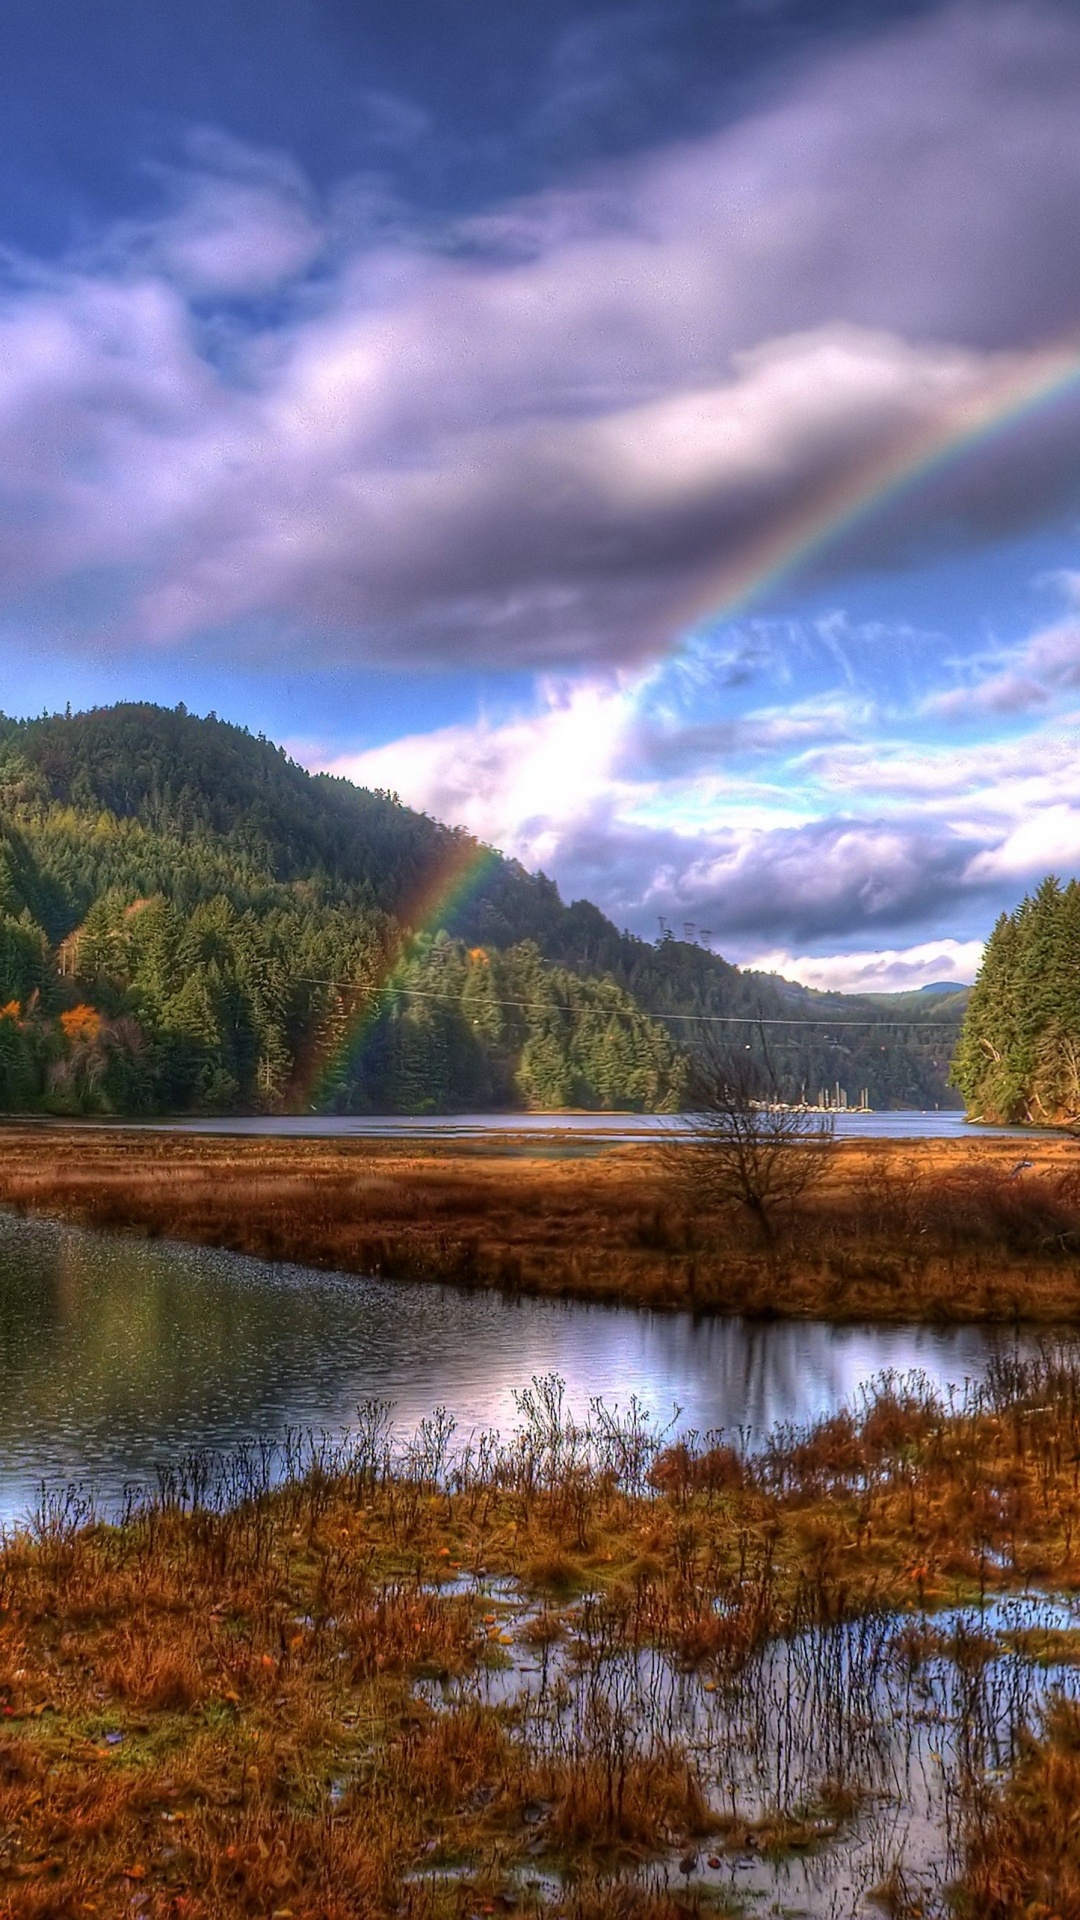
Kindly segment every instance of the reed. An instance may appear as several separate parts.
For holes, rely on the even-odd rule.
[[[778,1210],[768,1246],[742,1210],[721,1206],[671,1174],[672,1150],[642,1144],[563,1162],[451,1146],[169,1135],[147,1131],[10,1125],[0,1131],[0,1204],[109,1230],[163,1236],[346,1272],[707,1312],[845,1319],[1063,1323],[1080,1317],[1080,1185],[1070,1140],[1038,1141],[1018,1163],[1015,1141],[843,1143],[830,1158],[827,1179]]]
[[[975,1603],[989,1592],[1080,1587],[1080,1361],[1051,1350],[1039,1362],[998,1364],[984,1386],[947,1406],[918,1381],[881,1380],[852,1411],[804,1431],[778,1432],[753,1456],[736,1455],[719,1434],[666,1441],[637,1409],[571,1418],[558,1380],[538,1379],[520,1393],[514,1433],[461,1440],[440,1414],[395,1450],[380,1406],[360,1408],[354,1433],[338,1444],[296,1433],[221,1461],[193,1454],[108,1520],[77,1496],[49,1495],[0,1548],[0,1910],[6,1918],[130,1914],[221,1920],[278,1913],[314,1920],[461,1920],[491,1912],[580,1920],[657,1920],[714,1909],[721,1895],[694,1877],[700,1852],[804,1847],[840,1830],[860,1803],[853,1739],[828,1719],[851,1712],[851,1682],[829,1651],[836,1623],[862,1623],[863,1663],[879,1671],[899,1621],[910,1620],[896,1654],[914,1674],[935,1648],[928,1607]],[[706,1698],[747,1680],[767,1648],[801,1637],[820,1663],[821,1737],[838,1765],[813,1806],[779,1799],[756,1825],[725,1804],[668,1686],[648,1680],[656,1660]],[[972,1876],[1014,1855],[1020,1812],[1034,1830],[1040,1787],[1022,1761],[1013,1797],[983,1813],[984,1852],[971,1851]],[[1055,1720],[1046,1739],[1068,1793],[1080,1739]],[[497,1690],[508,1662],[525,1660],[547,1679]],[[952,1655],[977,1680],[984,1658],[971,1636]],[[667,1886],[641,1877],[649,1863],[667,1863]]]
[[[969,1792],[967,1858],[951,1904],[959,1920],[1034,1920],[1035,1916],[1074,1920],[1080,1915],[1080,1830],[1076,1816],[1080,1803],[1080,1709],[1075,1701],[1058,1697],[1040,1714],[1037,1726],[1022,1733],[1015,1762],[1004,1784],[988,1788],[984,1782],[973,1782]]]

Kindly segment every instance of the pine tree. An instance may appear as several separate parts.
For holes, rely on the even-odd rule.
[[[1052,1123],[1080,1115],[1080,887],[1073,881],[1065,888],[1051,875],[1009,915],[1002,915],[993,929],[972,994],[952,1068],[952,1077],[972,1114],[990,1121]]]

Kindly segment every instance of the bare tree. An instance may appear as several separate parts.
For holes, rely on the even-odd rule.
[[[757,1028],[752,1042],[726,1046],[707,1040],[699,1046],[691,1062],[678,1137],[671,1140],[667,1158],[670,1169],[702,1202],[740,1210],[753,1219],[767,1248],[774,1247],[778,1219],[797,1199],[824,1179],[834,1141],[833,1116],[784,1101],[763,1026]]]

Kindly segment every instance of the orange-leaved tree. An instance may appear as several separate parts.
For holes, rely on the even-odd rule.
[[[60,1014],[60,1024],[64,1034],[69,1042],[91,1044],[99,1038],[102,1026],[101,1016],[95,1009],[85,1003],[81,1003]]]

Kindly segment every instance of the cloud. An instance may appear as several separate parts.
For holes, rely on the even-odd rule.
[[[950,938],[921,943],[904,948],[861,951],[819,956],[800,955],[781,948],[751,956],[744,964],[757,970],[775,973],[821,991],[860,993],[903,992],[938,983],[955,983],[958,987],[973,982],[983,957],[984,943],[980,940],[959,941]]]
[[[151,171],[166,200],[166,210],[155,219],[122,223],[109,237],[103,253],[140,274],[163,274],[195,297],[240,298],[264,294],[293,281],[308,269],[324,245],[325,235],[304,177],[287,156],[254,149],[213,129],[199,129],[188,136],[186,167],[156,165]]]
[[[833,957],[843,948],[901,953],[934,937],[970,941],[1050,868],[1067,874],[1080,868],[1080,748],[1075,716],[1060,715],[1021,736],[967,742],[928,736],[923,714],[888,711],[836,666],[840,684],[818,693],[775,699],[782,675],[765,631],[744,637],[758,646],[771,698],[753,704],[741,680],[733,707],[730,668],[744,647],[739,635],[699,640],[668,662],[637,672],[542,680],[534,708],[408,736],[331,762],[329,769],[364,784],[397,789],[405,801],[456,823],[557,880],[565,896],[593,898],[617,923],[654,937],[659,921],[710,929],[726,955],[746,963],[769,951]],[[870,639],[836,616],[849,653]]]
[[[611,767],[632,707],[632,697],[616,685],[550,683],[541,690],[546,695],[540,713],[497,724],[485,719],[396,740],[388,745],[318,763],[321,769],[364,785],[398,791],[409,804],[470,831],[535,868],[550,864],[569,825],[591,814],[599,797],[611,791]]]
[[[717,834],[684,856],[682,870],[663,873],[670,914],[678,918],[691,908],[720,934],[746,939],[819,940],[842,933],[857,938],[875,928],[886,930],[912,926],[932,918],[959,883],[974,850],[953,833],[931,830],[916,821],[819,819],[799,826]]]
[[[805,755],[799,772],[815,789],[820,803],[828,806],[899,805],[942,818],[978,821],[982,832],[997,830],[1005,820],[1023,818],[1064,797],[1080,799],[1080,746],[1076,730],[1080,714],[1061,714],[1017,737],[962,744],[948,736],[931,741],[900,737],[842,743],[826,753]]]
[[[363,136],[369,147],[386,149],[391,152],[409,152],[430,133],[430,115],[406,96],[367,89],[361,96],[363,109]]]
[[[1021,644],[998,655],[993,672],[978,672],[986,663],[975,659],[967,669],[972,676],[965,685],[930,695],[924,703],[926,711],[948,720],[972,720],[988,715],[1020,715],[1049,705],[1061,692],[1071,692],[1080,686],[1080,577],[1067,570],[1061,570],[1041,584],[1054,585],[1071,604],[1067,616],[1036,631]]]
[[[985,889],[994,879],[973,867],[978,855],[1004,841],[1012,821],[964,827],[912,805],[889,817],[816,813],[813,799],[784,774],[784,752],[801,747],[804,716],[797,705],[786,733],[779,713],[749,714],[742,723],[751,748],[762,753],[771,727],[775,759],[764,774],[744,772],[740,739],[710,744],[711,776],[703,780],[701,729],[691,723],[683,750],[678,727],[668,723],[660,763],[639,751],[641,731],[659,691],[655,674],[597,683],[548,681],[540,709],[530,715],[451,726],[317,764],[362,784],[394,789],[409,803],[457,824],[557,879],[566,897],[593,898],[619,924],[654,935],[659,919],[711,928],[726,952],[738,955],[772,943],[853,940],[956,913],[965,890],[985,912]],[[807,703],[819,732],[837,719],[824,704]]]
[[[1072,874],[1080,867],[1080,806],[1061,801],[1046,806],[1032,817],[1018,821],[999,843],[978,853],[972,860],[965,876],[970,883],[984,884],[1003,881],[1023,882],[1048,872]]]
[[[97,647],[188,646],[212,634],[218,653],[273,662],[623,666],[651,657],[702,607],[757,574],[890,468],[960,425],[1027,367],[1037,335],[1072,321],[1080,305],[1080,21],[1047,8],[962,6],[819,61],[773,100],[714,135],[644,155],[422,240],[349,214],[337,229],[290,161],[202,133],[185,168],[164,176],[165,209],[51,269],[15,263],[0,305],[0,464],[7,536],[0,544],[0,595],[78,597],[82,577],[110,580],[108,625],[85,606],[83,641]],[[1075,489],[1075,417],[1065,405],[875,520],[817,564],[838,569],[924,550],[927,542],[982,539],[1059,511]],[[374,103],[388,139],[412,137],[392,103]]]
[[[587,813],[555,830],[545,869],[557,879],[566,897],[591,897],[618,924],[653,938],[661,918],[679,929],[686,921],[710,932],[719,951],[743,964],[760,964],[761,952],[776,949],[835,953],[840,948],[894,947],[899,935],[924,940],[937,928],[940,937],[979,932],[1003,903],[1015,903],[1017,876],[980,863],[981,840],[936,820],[826,817],[798,824],[748,824],[735,814],[728,825],[720,808],[713,825],[686,832],[622,815],[606,795]],[[1046,869],[1038,866],[1022,876],[1028,885]]]
[[[931,695],[926,702],[926,711],[946,720],[963,720],[977,717],[1018,715],[1047,704],[1050,694],[1045,685],[1022,673],[1004,672],[989,677],[971,686]]]
[[[850,741],[854,730],[864,731],[874,712],[867,699],[830,694],[714,720],[688,721],[679,714],[638,714],[625,732],[612,767],[626,779],[690,779],[746,759]]]

